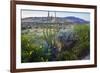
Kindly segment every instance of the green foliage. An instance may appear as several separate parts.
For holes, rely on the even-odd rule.
[[[76,60],[77,59],[77,55],[72,51],[65,51],[60,53],[59,52],[57,59],[58,61],[71,60]]]
[[[56,40],[57,42],[56,35],[58,34],[59,30],[58,26],[56,29],[52,28],[50,27],[52,26],[47,26],[44,28],[43,29],[42,35],[38,36],[36,33],[38,32],[33,32],[35,33],[28,31],[28,33],[21,34],[21,61],[22,63],[31,62],[42,62],[51,61],[52,57],[52,51],[53,51],[52,49],[54,48],[59,49],[56,46]],[[65,50],[63,51],[58,52],[56,56],[56,59],[54,59],[58,61],[69,60],[76,60],[83,59],[84,55],[85,57],[87,53],[88,54],[90,50],[90,29],[89,25],[85,25],[86,24],[82,25],[74,25],[74,28],[72,30],[74,31],[74,35],[76,39],[74,40],[78,40],[74,43],[73,42],[74,46],[72,47],[65,48]],[[47,44],[47,45],[45,44],[46,42]],[[71,37],[73,36],[68,36]],[[73,34],[72,32],[71,34]],[[76,37],[77,35],[77,39]]]
[[[89,25],[76,25],[74,28],[74,30],[77,34],[79,37],[79,42],[85,42],[90,40],[90,29]]]
[[[89,25],[75,25],[73,30],[74,30],[76,36],[77,36],[76,40],[77,38],[77,41],[73,47],[66,51],[62,52],[58,55],[58,60],[72,60],[83,59],[83,57],[87,55],[88,53],[89,55],[90,47],[90,30]]]
[[[30,49],[32,49],[31,45],[29,41],[31,40],[26,37],[28,36],[21,36],[21,56],[22,60],[20,61],[24,62],[28,61],[28,59],[30,55],[31,54]]]
[[[84,25],[86,24],[82,25],[75,25],[73,29],[73,31],[76,33],[73,35],[77,36],[76,40],[77,38],[77,42],[73,44],[75,45],[71,48],[68,49],[70,50],[67,50],[60,52],[57,58],[59,61],[64,60],[78,60],[83,59],[83,57],[87,55],[88,53],[89,55],[90,47],[90,30],[89,25]]]
[[[75,47],[74,48],[76,54],[77,52],[77,54],[80,59],[82,55],[83,56],[88,53],[89,53],[90,49],[90,29],[89,25],[78,25],[74,27],[74,31],[75,29],[77,36],[78,34],[78,41]],[[84,51],[84,55],[83,53]]]
[[[44,53],[44,52],[46,48],[45,47],[43,44],[42,42],[41,44],[41,41],[44,42],[41,40],[38,40],[39,37],[32,37],[26,34],[26,35],[24,34],[23,36],[22,34],[21,41],[21,56],[22,60],[21,58],[22,63],[25,62],[23,63],[28,62],[35,62],[48,61],[48,58],[49,60],[51,53],[50,55],[50,51],[49,49],[47,54]],[[38,41],[38,42],[37,43],[37,41]]]
[[[43,39],[46,41],[49,46],[54,46],[55,44],[55,38],[58,32],[59,31],[58,26],[56,28],[52,28],[52,26],[48,26],[47,24],[46,28],[43,29]]]

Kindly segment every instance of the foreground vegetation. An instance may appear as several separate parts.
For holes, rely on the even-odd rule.
[[[80,60],[84,59],[85,56],[89,54],[90,50],[90,30],[89,25],[85,25],[85,24],[83,25],[74,25],[73,29],[68,30],[64,32],[61,32],[60,29],[56,28],[57,29],[52,29],[49,27],[43,29],[41,33],[37,34],[37,32],[30,32],[31,29],[27,29],[27,32],[21,34],[21,61],[22,63],[31,62],[42,62],[53,61],[57,61],[74,60]]]

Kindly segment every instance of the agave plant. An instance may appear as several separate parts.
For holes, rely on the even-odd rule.
[[[60,32],[58,36],[57,37],[58,42],[62,44],[61,49],[62,50],[67,50],[73,47],[75,43],[76,41],[77,43],[77,36],[75,32],[71,29],[69,30],[64,32]]]

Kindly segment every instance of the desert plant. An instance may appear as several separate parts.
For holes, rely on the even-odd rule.
[[[53,59],[54,61],[53,57],[57,58],[56,57],[57,53],[58,48],[57,50],[55,43],[56,43],[56,36],[59,31],[58,25],[55,30],[55,28],[52,28],[52,26],[48,25],[44,27],[46,28],[43,29],[43,38],[46,42],[48,46],[48,48],[52,51],[48,52],[51,53],[51,59],[50,60],[52,60]]]
[[[75,30],[77,37],[78,35],[78,40],[76,44],[73,48],[73,50],[77,55],[79,58],[80,59],[81,59],[88,54],[89,54],[90,48],[90,29],[89,25],[84,25],[86,24],[82,25],[76,25],[74,28],[74,32]]]
[[[63,60],[78,60],[83,59],[88,53],[89,55],[90,47],[90,42],[89,44],[90,40],[90,30],[89,25],[84,25],[86,24],[82,25],[75,25],[73,29],[74,33],[74,36],[73,37],[77,36],[77,38],[72,40],[78,40],[74,43],[73,44],[75,45],[71,46],[73,45],[69,45],[72,47],[66,47],[68,48],[64,51],[60,52],[58,56],[57,55],[57,60],[60,60],[58,61]],[[69,37],[71,38],[70,34]],[[65,38],[67,38],[66,36]],[[67,35],[68,37],[68,34]],[[70,50],[67,50],[68,49]]]
[[[49,48],[46,53],[45,51],[47,48],[46,49],[44,42],[43,44],[43,40],[39,39],[41,40],[37,40],[40,38],[36,36],[31,36],[27,34],[25,34],[21,36],[21,61],[22,63],[31,62],[35,62],[48,61],[50,59],[50,55],[51,55]]]

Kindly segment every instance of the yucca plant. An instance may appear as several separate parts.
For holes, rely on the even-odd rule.
[[[48,49],[52,50],[50,51],[52,58],[51,59],[57,55],[57,49],[55,44],[56,42],[56,35],[58,34],[59,30],[58,26],[54,25],[55,26],[52,26],[48,24],[48,25],[45,26],[43,30],[43,38],[46,42],[48,46]],[[54,28],[55,27],[57,28]],[[48,53],[49,53],[49,52],[48,51]]]

